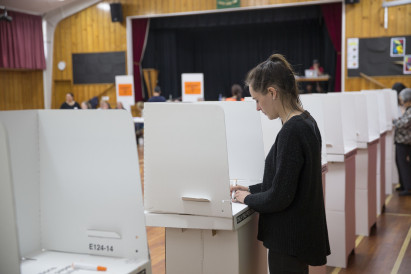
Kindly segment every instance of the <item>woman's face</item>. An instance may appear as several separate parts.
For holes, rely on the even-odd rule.
[[[280,116],[278,111],[280,105],[278,96],[277,92],[274,88],[270,87],[268,92],[265,94],[260,93],[262,92],[255,92],[251,86],[249,87],[250,93],[251,95],[254,100],[256,100],[257,107],[257,111],[261,111],[271,120],[276,119]]]
[[[67,93],[66,96],[66,101],[70,103],[73,101],[73,96],[72,98],[71,94]]]

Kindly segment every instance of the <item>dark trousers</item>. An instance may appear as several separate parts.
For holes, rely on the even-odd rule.
[[[268,259],[270,274],[276,274],[297,273],[308,274],[308,265],[302,262],[298,259],[296,257],[284,254],[269,251],[268,255]]]
[[[411,145],[398,144],[397,143],[395,147],[396,149],[396,161],[399,177],[400,185],[404,187],[405,190],[411,191]]]

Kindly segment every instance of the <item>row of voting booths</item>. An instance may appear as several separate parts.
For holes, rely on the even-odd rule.
[[[248,186],[262,181],[265,158],[282,126],[279,119],[271,121],[263,114],[256,111],[256,103],[250,98],[243,102],[149,103],[145,105],[144,183],[144,204],[141,188],[138,156],[131,117],[127,112],[119,110],[104,112],[84,111],[80,112],[44,110],[0,112],[1,177],[2,181],[0,194],[2,223],[0,245],[9,247],[1,250],[0,273],[64,273],[72,268],[73,263],[107,267],[107,273],[152,273],[145,226],[165,227],[166,261],[166,273],[267,273],[267,251],[257,239],[258,214],[245,205],[231,202],[230,185],[237,184]],[[302,105],[316,120],[322,136],[322,163],[323,185],[327,222],[332,255],[327,257],[329,266],[346,267],[348,257],[354,249],[356,235],[368,236],[384,206],[385,195],[391,193],[393,183],[397,182],[393,161],[393,140],[392,119],[398,117],[397,95],[392,89],[360,92],[300,95]],[[326,273],[326,266],[310,267],[310,273]]]
[[[267,273],[266,251],[256,239],[257,214],[246,206],[231,202],[229,186],[236,183],[247,186],[261,181],[265,158],[282,126],[279,120],[269,121],[265,115],[257,112],[255,102],[249,97],[243,102],[202,102],[187,104],[147,104],[145,108],[145,189],[144,200],[147,226],[166,227],[166,273]],[[368,236],[384,206],[386,194],[391,193],[395,177],[393,161],[393,142],[392,119],[398,117],[397,95],[391,89],[359,92],[300,95],[303,106],[316,120],[322,136],[322,162],[323,184],[328,229],[332,254],[328,258],[327,266],[346,267],[349,255],[354,251],[356,234]],[[326,273],[326,266],[310,267],[310,273]]]

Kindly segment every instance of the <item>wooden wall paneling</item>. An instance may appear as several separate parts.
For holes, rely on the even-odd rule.
[[[364,33],[370,33],[371,27],[372,26],[371,21],[370,15],[371,9],[371,2],[373,1],[362,1],[365,2],[364,5],[364,6],[361,10],[361,16],[359,21],[361,21],[361,24],[357,25],[357,27],[360,27],[363,34]]]
[[[0,110],[11,110],[34,109],[40,109],[44,108],[43,93],[43,71],[39,70],[22,71],[16,70],[0,70]]]
[[[74,93],[72,87],[72,82],[69,80],[55,80],[54,83],[54,91],[52,97],[52,108],[55,109],[59,109],[62,103],[65,102],[66,94],[69,92],[73,92],[74,95]],[[79,102],[77,97],[75,94],[74,97],[75,101]]]
[[[405,6],[400,6],[396,7],[397,21],[396,19],[397,26],[396,24],[397,33],[401,33],[405,34],[405,27],[406,23],[405,18],[406,18],[405,14],[406,14],[407,7],[404,5]],[[410,24],[409,20],[408,23],[409,24]]]

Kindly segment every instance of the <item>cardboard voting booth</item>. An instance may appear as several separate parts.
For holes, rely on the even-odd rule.
[[[365,90],[361,91],[375,97],[374,102],[378,107],[378,119],[380,138],[379,145],[377,148],[377,191],[376,189],[377,197],[377,215],[381,214],[385,205],[386,191],[386,143],[387,143],[386,139],[387,133],[389,129],[388,122],[388,117],[384,93],[380,92],[376,90]]]
[[[325,199],[326,205],[326,213],[328,229],[332,254],[327,257],[327,265],[338,267],[346,267],[349,254],[351,253],[355,245],[355,158],[357,147],[355,125],[351,122],[355,120],[354,113],[350,113],[345,106],[350,103],[348,99],[340,94],[315,94],[316,99],[321,100],[324,110],[324,118],[325,136],[322,141],[325,142],[327,151],[328,171],[326,175]]]
[[[355,200],[356,234],[359,235],[369,236],[371,227],[376,223],[376,187],[377,153],[377,148],[379,144],[379,133],[378,114],[378,106],[373,99],[372,95],[358,92],[347,92],[342,95],[350,98],[351,104],[347,105],[349,111],[353,112],[356,118],[354,122],[356,130],[358,148],[356,158],[356,171]]]
[[[19,258],[17,267],[23,273],[67,273],[73,271],[73,264],[77,266],[105,267],[108,273],[151,273],[151,269],[148,251],[136,143],[131,117],[126,111],[116,110],[105,112],[93,111],[33,110],[0,112],[0,121],[4,126],[7,135],[8,161],[3,149],[6,145],[2,141],[1,159],[3,168],[9,167],[11,179],[6,180],[8,190],[0,194],[13,201],[12,208],[7,215],[9,220],[15,219],[16,229],[0,235],[2,243],[7,242],[14,254],[16,242]],[[92,273],[85,270],[76,270],[76,273]],[[15,268],[16,260],[10,260],[10,264]],[[16,273],[3,271],[3,267],[8,267],[1,263],[2,273]]]
[[[230,184],[251,185],[261,182],[263,174],[264,156],[259,115],[255,110],[255,102],[211,102],[207,103],[161,103],[145,104],[145,183],[144,194],[147,226],[166,227],[166,273],[267,273],[266,249],[256,240],[257,214],[245,205],[231,202]]]

